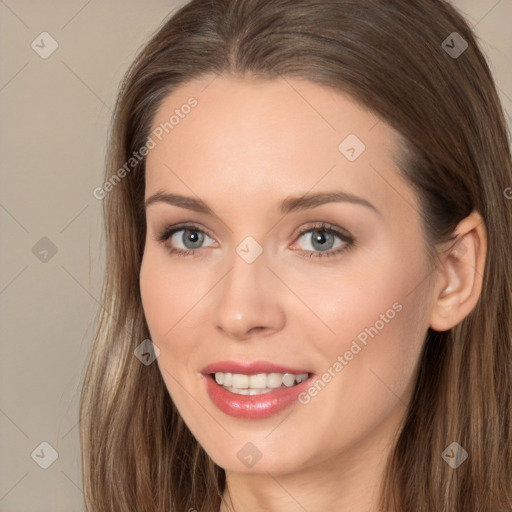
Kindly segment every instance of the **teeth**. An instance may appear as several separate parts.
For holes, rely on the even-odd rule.
[[[267,393],[273,390],[271,389],[242,389],[231,387],[225,387],[225,389],[233,393],[244,395],[257,395]]]
[[[262,389],[266,388],[266,383],[267,379],[265,374],[255,374],[257,375],[253,375],[249,376],[248,381],[248,387],[254,389]]]
[[[215,375],[215,381],[229,391],[239,394],[248,395],[253,395],[265,393],[281,387],[291,387],[307,379],[308,373],[299,374],[285,373],[271,373],[267,374],[263,373],[253,375],[237,374],[218,372]]]
[[[249,377],[248,375],[238,374],[234,374],[233,373],[231,386],[235,388],[241,389],[245,389],[249,388]]]
[[[290,387],[294,385],[295,383],[295,376],[292,374],[286,373],[288,374],[284,374],[282,380],[284,385],[288,387]]]
[[[277,388],[281,387],[282,384],[283,374],[277,373],[269,373],[267,377],[267,386],[271,388]]]
[[[307,379],[308,375],[309,374],[306,373],[298,375],[295,378],[296,382],[299,383]]]

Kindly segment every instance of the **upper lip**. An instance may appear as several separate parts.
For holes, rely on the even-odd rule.
[[[233,361],[221,361],[210,364],[203,368],[202,373],[205,374],[213,374],[219,372],[252,375],[263,373],[291,373],[296,375],[306,373],[311,374],[312,372],[306,369],[301,369],[288,367],[266,361],[239,362]]]

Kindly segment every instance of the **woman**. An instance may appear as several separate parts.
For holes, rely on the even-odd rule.
[[[104,304],[81,398],[81,435],[85,497],[89,511],[239,511],[253,510],[450,511],[512,511],[511,330],[512,263],[506,248],[512,237],[511,162],[506,125],[491,73],[467,23],[449,4],[439,0],[334,1],[306,0],[192,0],[166,21],[138,56],[122,83],[113,124],[105,183],[94,195],[104,200],[107,249]]]

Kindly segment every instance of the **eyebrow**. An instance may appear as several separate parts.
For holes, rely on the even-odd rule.
[[[311,209],[328,203],[337,202],[346,202],[361,205],[373,210],[380,215],[379,210],[372,204],[363,198],[347,192],[341,191],[331,191],[311,194],[307,194],[297,197],[289,197],[283,200],[281,204],[281,213],[286,214],[302,210]],[[177,194],[170,194],[163,191],[159,191],[147,198],[144,204],[146,208],[152,204],[161,202],[201,213],[213,215],[213,211],[202,200]]]

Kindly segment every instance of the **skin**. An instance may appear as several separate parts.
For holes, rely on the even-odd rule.
[[[400,175],[392,157],[399,151],[399,135],[346,95],[301,79],[263,80],[212,75],[181,86],[166,98],[154,118],[153,129],[194,96],[199,104],[147,154],[145,199],[159,191],[199,198],[213,210],[213,216],[157,201],[147,207],[147,236],[140,276],[141,297],[152,340],[161,351],[157,362],[170,395],[191,432],[215,462],[226,470],[228,486],[235,510],[294,511],[349,510],[353,512],[377,510],[377,498],[385,462],[405,414],[411,396],[422,347],[428,328],[446,330],[460,322],[472,310],[480,294],[487,239],[481,218],[475,211],[456,228],[461,241],[453,253],[442,245],[437,269],[428,260],[416,196]],[[202,369],[208,364],[223,360],[265,360],[293,367],[310,369],[318,378],[349,349],[353,340],[397,303],[401,309],[308,404],[297,403],[270,418],[254,420],[234,418],[218,410],[207,395]],[[333,202],[283,215],[278,208],[286,197],[340,189],[365,199],[379,211],[350,202]],[[349,232],[356,242],[349,250],[330,258],[302,257],[323,252],[314,243],[310,225],[324,222]],[[155,239],[166,227],[185,222],[197,223],[208,235],[194,255],[182,256],[169,253],[169,247],[189,248],[192,242],[182,230],[163,243]],[[337,147],[350,134],[356,134],[367,148],[355,161],[349,161]],[[264,252],[250,265],[235,250],[248,235],[256,239]],[[249,441],[263,454],[252,468],[245,467],[236,454]],[[335,236],[333,251],[347,243]]]

